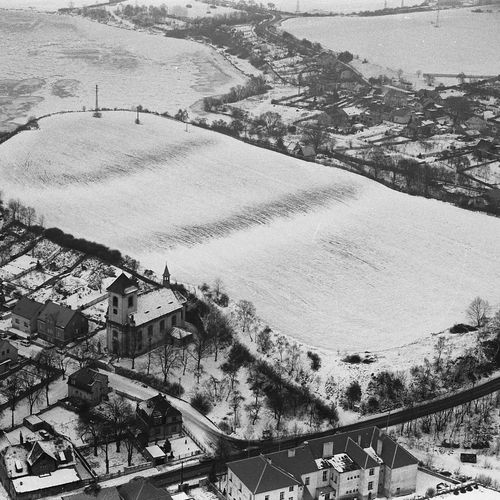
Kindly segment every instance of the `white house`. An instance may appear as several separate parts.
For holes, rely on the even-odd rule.
[[[259,456],[229,463],[225,490],[228,500],[312,500],[355,499],[369,500],[382,496],[394,496],[411,494],[415,492],[418,460],[376,427],[370,427],[357,431],[333,435],[312,440],[292,449]]]

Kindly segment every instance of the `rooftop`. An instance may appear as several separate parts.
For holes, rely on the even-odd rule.
[[[182,308],[182,304],[172,290],[168,288],[162,288],[138,296],[137,305],[137,311],[133,314],[136,326],[144,324],[180,309]]]
[[[338,473],[348,472],[360,469],[346,453],[338,453],[327,459],[317,459],[316,462],[318,469],[321,469],[333,467]]]
[[[116,293],[117,294],[124,295],[129,292],[138,290],[138,283],[127,276],[123,273],[107,288],[108,292]]]
[[[76,372],[69,376],[68,380],[68,384],[78,388],[86,392],[91,393],[94,385],[96,381],[101,381],[107,385],[108,383],[108,377],[105,375],[98,372],[87,367],[83,367]]]
[[[44,306],[39,315],[39,319],[43,321],[53,320],[55,322],[56,326],[64,329],[72,319],[74,315],[80,312],[69,307],[62,306],[50,301],[48,301]]]
[[[36,317],[41,310],[44,306],[44,304],[28,298],[24,297],[17,301],[17,302],[11,314],[17,315],[30,320]]]
[[[80,478],[75,468],[68,468],[58,469],[50,474],[39,476],[26,476],[15,479],[12,481],[14,488],[17,493],[23,493],[42,490],[56,486],[80,481]]]

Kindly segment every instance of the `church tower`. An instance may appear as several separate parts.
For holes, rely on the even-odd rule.
[[[170,274],[167,263],[166,263],[163,274],[163,286],[167,288],[170,288]]]
[[[137,296],[139,289],[137,283],[122,273],[107,289],[108,293],[107,335],[107,341],[108,349],[111,353],[122,356],[128,352],[129,340],[129,333],[134,324],[134,315],[137,311]]]

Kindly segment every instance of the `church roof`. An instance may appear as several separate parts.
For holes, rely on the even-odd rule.
[[[135,313],[133,313],[135,323],[138,328],[141,325],[160,318],[182,308],[183,306],[174,292],[168,288],[162,288],[138,296],[137,305],[137,309]]]
[[[163,274],[163,276],[170,276],[170,273],[168,268],[168,264],[166,262]]]
[[[125,295],[125,291],[129,288],[133,287],[137,289],[138,287],[137,282],[128,277],[123,273],[107,288],[107,291],[121,295]]]

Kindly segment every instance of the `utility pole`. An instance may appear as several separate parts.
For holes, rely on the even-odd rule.
[[[300,13],[300,5],[299,1],[301,0],[297,0],[296,9],[296,13]]]
[[[98,85],[96,85],[95,94],[95,110],[93,116],[93,117],[98,118],[99,118],[102,116],[99,110],[98,99]]]

